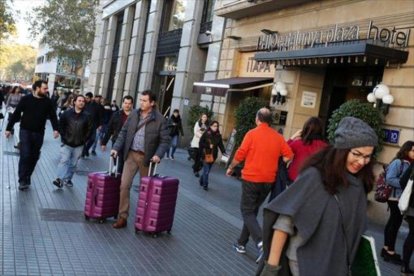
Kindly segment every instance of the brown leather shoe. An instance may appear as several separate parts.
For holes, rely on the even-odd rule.
[[[117,221],[113,224],[112,223],[112,227],[117,229],[121,228],[125,228],[127,225],[127,220],[125,218],[119,217]]]

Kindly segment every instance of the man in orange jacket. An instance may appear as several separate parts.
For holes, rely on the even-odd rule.
[[[241,211],[244,223],[241,234],[237,242],[233,246],[238,253],[246,254],[246,245],[249,239],[250,233],[255,243],[259,252],[256,262],[260,261],[263,252],[262,239],[262,231],[257,219],[258,210],[268,195],[276,179],[279,157],[283,155],[283,159],[286,163],[293,158],[293,153],[282,135],[272,128],[270,126],[272,119],[270,110],[266,108],[262,108],[257,112],[256,119],[256,123],[257,127],[247,132],[230,165],[225,173],[229,176],[232,174],[233,168],[241,162],[245,162],[242,172],[242,184]]]

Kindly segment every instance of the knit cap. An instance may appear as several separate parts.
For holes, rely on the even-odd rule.
[[[353,117],[344,117],[339,123],[337,128],[334,134],[334,147],[338,149],[346,149],[370,146],[376,147],[378,144],[378,138],[374,130],[366,123],[360,119]]]

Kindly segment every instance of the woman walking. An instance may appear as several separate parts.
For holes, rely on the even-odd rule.
[[[8,113],[8,119],[9,121],[11,117],[14,112],[16,107],[20,101],[22,97],[21,91],[20,87],[16,86],[14,86],[11,91],[7,98],[6,106],[6,110]],[[14,127],[11,131],[12,136],[14,133]]]
[[[317,117],[310,117],[305,123],[302,130],[300,130],[293,135],[287,142],[294,154],[294,157],[288,168],[288,174],[290,181],[294,181],[297,177],[300,167],[305,160],[307,158],[318,151],[327,146],[327,144],[324,140],[324,133],[322,121]]]
[[[372,169],[374,148],[378,143],[378,139],[373,129],[362,120],[352,117],[345,117],[340,122],[336,131],[333,145],[328,146],[312,156],[304,163],[297,179],[291,186],[272,201],[264,210],[264,260],[266,260],[262,275],[310,275],[337,275],[341,276],[349,275],[349,268],[353,261],[361,236],[365,231],[366,225],[367,193],[373,189],[374,175]]]
[[[202,113],[199,120],[195,123],[194,130],[194,135],[190,146],[195,154],[194,155],[194,165],[192,166],[194,175],[199,178],[199,172],[202,166],[201,158],[200,156],[199,145],[200,139],[203,134],[208,127],[209,125],[208,118],[207,114],[203,113]]]
[[[171,142],[171,146],[169,150],[168,150],[166,154],[166,158],[169,159],[174,160],[174,155],[179,142],[179,139],[180,133],[182,137],[184,135],[183,130],[181,118],[178,109],[174,109],[173,113],[170,117],[169,120],[168,125],[170,132]],[[171,150],[171,154],[170,156],[170,152]]]
[[[414,275],[414,271],[410,269],[410,260],[414,250],[414,193],[412,192],[410,197],[409,206],[408,210],[404,214],[405,220],[407,221],[409,228],[409,232],[403,246],[403,254],[402,261],[401,274],[405,276]],[[401,178],[400,183],[403,190],[408,183],[409,179],[414,180],[414,161]]]
[[[384,247],[382,248],[381,255],[386,262],[391,262],[400,265],[401,263],[401,256],[395,252],[395,245],[399,229],[402,223],[403,217],[398,207],[398,202],[403,190],[400,185],[400,178],[414,160],[414,141],[407,141],[402,146],[387,168],[385,179],[387,184],[393,187],[391,195],[387,202],[390,212],[389,218],[384,230]]]
[[[223,143],[222,137],[219,131],[219,124],[217,121],[213,121],[210,126],[207,130],[202,136],[199,143],[199,150],[203,164],[203,169],[202,174],[200,178],[200,184],[207,192],[208,188],[208,179],[209,173],[218,155],[218,149],[220,149],[221,153],[225,155],[225,149]]]

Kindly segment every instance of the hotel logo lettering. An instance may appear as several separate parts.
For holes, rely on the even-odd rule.
[[[285,34],[280,34],[276,33],[264,35],[258,38],[257,50],[262,51],[284,51],[297,50],[314,47],[317,45],[327,47],[329,43],[336,43],[363,39],[379,41],[389,47],[393,47],[404,48],[408,46],[409,37],[410,33],[410,29],[397,29],[395,26],[391,28],[380,28],[374,25],[373,21],[369,21],[368,29],[365,36],[361,36],[360,27],[356,25],[344,26],[338,26],[337,23],[334,27],[327,29],[313,31],[303,32],[298,31]]]

